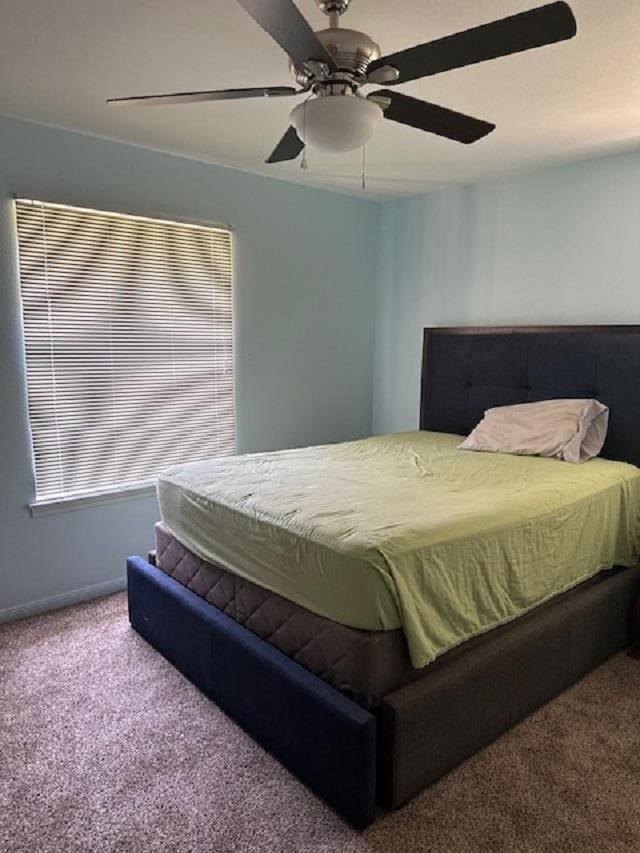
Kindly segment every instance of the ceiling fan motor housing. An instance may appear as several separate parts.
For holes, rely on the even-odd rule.
[[[353,83],[356,88],[365,82],[365,76],[369,64],[381,56],[381,50],[379,45],[365,33],[347,28],[339,28],[335,27],[317,31],[316,34],[319,40],[334,59],[341,75],[347,74],[353,76]],[[290,62],[289,66],[291,74],[299,85],[307,87],[314,79],[314,75],[306,68]]]

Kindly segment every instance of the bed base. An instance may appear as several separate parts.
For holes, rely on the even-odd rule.
[[[622,570],[573,596],[532,612],[510,624],[508,630],[495,634],[422,680],[410,684],[386,697],[380,708],[378,722],[379,744],[379,800],[387,806],[397,808],[473,754],[491,743],[510,728],[633,641],[632,612],[640,591],[640,567]]]
[[[132,626],[168,660],[307,785],[357,827],[366,827],[374,818],[376,763],[376,720],[371,714],[155,567],[137,556],[127,561],[129,615]]]
[[[632,610],[640,592],[640,568],[624,569],[567,600],[562,600],[520,618],[506,629],[434,670],[433,674],[387,695],[373,715],[140,557],[127,560],[130,623],[146,640],[288,768],[356,827],[363,828],[374,819],[376,799],[385,808],[397,808],[632,641]]]

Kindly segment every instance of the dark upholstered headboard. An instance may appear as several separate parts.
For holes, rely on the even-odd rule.
[[[602,456],[640,465],[640,326],[613,326],[486,327],[430,328],[424,329],[420,428],[466,435],[476,426],[486,409],[494,406],[556,398],[596,398],[610,407],[610,425]]]

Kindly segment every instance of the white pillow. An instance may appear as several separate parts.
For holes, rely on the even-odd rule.
[[[604,443],[608,426],[609,408],[595,399],[559,399],[492,408],[486,411],[482,420],[465,440],[459,445],[459,449],[554,457],[573,463],[583,462],[598,455]]]

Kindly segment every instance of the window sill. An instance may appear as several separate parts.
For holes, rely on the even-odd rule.
[[[94,492],[82,495],[42,500],[29,504],[29,508],[32,518],[82,509],[107,503],[119,502],[147,496],[155,494],[155,482],[148,482],[129,486],[125,486],[115,489]]]

